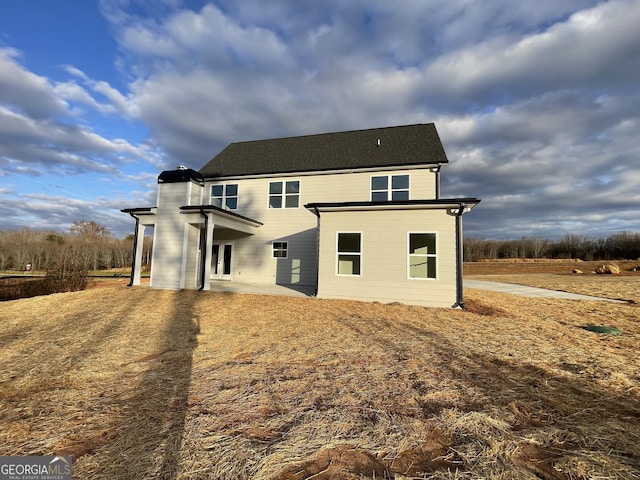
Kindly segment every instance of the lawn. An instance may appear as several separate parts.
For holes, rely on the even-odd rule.
[[[0,455],[71,454],[74,458],[74,478],[262,479],[274,480],[387,478],[492,479],[637,479],[640,468],[640,333],[639,305],[524,298],[474,290],[467,291],[468,311],[344,301],[187,291],[165,291],[115,286],[0,303]],[[614,325],[624,332],[618,336],[597,334],[580,328],[587,323]]]

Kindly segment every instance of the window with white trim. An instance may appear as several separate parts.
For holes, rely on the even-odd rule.
[[[236,210],[238,207],[238,184],[225,184],[221,185],[211,185],[211,204],[220,208],[231,210]]]
[[[403,175],[394,175],[372,176],[371,179],[371,201],[382,201],[395,200],[400,201],[405,200],[409,200],[409,174]]]
[[[362,234],[353,232],[337,232],[337,262],[336,271],[337,275],[361,276],[361,258],[362,254],[361,245],[361,240]]]
[[[408,233],[408,277],[411,279],[437,279],[437,266],[436,233]]]
[[[269,208],[299,208],[300,185],[300,181],[294,180],[296,181],[287,181],[269,182]]]
[[[272,242],[272,254],[273,258],[288,258],[288,242],[284,241],[279,241],[277,242]]]

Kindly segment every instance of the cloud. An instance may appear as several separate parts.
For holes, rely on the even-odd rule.
[[[640,156],[640,147],[632,132],[638,127],[637,109],[640,105],[640,96],[633,95],[588,99],[576,93],[558,92],[524,100],[480,116],[469,115],[462,121],[456,118],[444,119],[439,123],[441,137],[444,138],[451,164],[443,174],[443,191],[450,196],[471,192],[483,199],[482,208],[476,209],[470,217],[471,231],[480,236],[545,235],[555,237],[570,232],[597,235],[601,232],[612,233],[618,230],[634,230],[637,223],[640,197],[635,186],[640,179],[640,167],[636,159]],[[606,221],[594,219],[606,216]]]
[[[634,1],[611,1],[571,15],[567,21],[554,24],[544,31],[523,37],[514,42],[512,38],[506,37],[490,39],[468,48],[445,55],[430,63],[425,70],[425,81],[433,89],[453,103],[467,102],[480,103],[504,100],[525,95],[539,95],[551,89],[603,89],[615,86],[633,87],[640,67],[640,60],[635,53],[640,50],[640,38],[637,34],[637,25],[640,20],[640,4]]]
[[[121,165],[135,158],[143,158],[146,152],[144,147],[135,146],[121,139],[107,139],[78,125],[47,120],[33,119],[0,106],[0,163],[3,167],[3,174],[21,172],[20,168],[29,167],[42,174],[52,170],[64,171],[68,173],[92,171],[112,174],[114,166]]]
[[[13,173],[27,173],[41,175],[51,171],[64,171],[68,173],[76,173],[90,171],[112,174],[114,168],[129,162],[159,157],[148,145],[134,145],[124,139],[108,138],[98,134],[89,127],[82,125],[82,114],[73,105],[83,105],[104,115],[128,110],[125,97],[105,83],[89,80],[78,68],[66,66],[66,70],[90,85],[94,90],[101,93],[110,103],[99,103],[91,93],[73,81],[55,82],[27,70],[18,62],[22,56],[14,49],[0,49],[0,163],[3,167],[2,175]]]
[[[49,84],[46,79],[24,69],[16,62],[21,56],[17,50],[9,48],[0,48],[0,103],[23,112],[27,115],[37,119],[53,117],[67,112],[67,106],[65,102],[54,95]]]
[[[640,38],[636,32],[640,17],[640,4],[634,0],[542,0],[535,2],[447,0],[405,0],[399,5],[381,0],[365,0],[313,2],[220,0],[189,9],[194,2],[127,0],[101,0],[101,7],[119,46],[113,62],[125,85],[87,76],[81,65],[64,65],[65,78],[55,81],[27,70],[18,51],[0,48],[0,158],[5,172],[42,172],[53,167],[79,175],[87,171],[99,172],[105,180],[111,172],[137,192],[155,188],[155,174],[150,172],[185,164],[198,169],[230,142],[314,133],[435,121],[451,162],[443,172],[443,194],[481,197],[484,201],[465,219],[467,234],[481,236],[560,235],[571,232],[638,228],[639,201],[635,186],[640,180],[637,141],[640,73]],[[106,136],[96,120],[142,123],[150,138],[136,143],[124,133]],[[147,176],[136,189],[136,175]],[[152,194],[142,205],[155,204]],[[123,169],[132,163],[146,168]]]
[[[629,216],[617,214],[638,204],[630,179],[637,179],[638,169],[632,166],[638,152],[634,135],[640,98],[638,94],[640,38],[635,31],[640,19],[640,4],[631,0],[516,3],[506,0],[479,3],[462,0],[429,2],[405,1],[400,8],[383,1],[326,2],[321,5],[292,2],[235,2],[224,0],[195,11],[174,7],[157,18],[141,18],[121,7],[114,23],[121,48],[145,71],[132,85],[129,97],[170,160],[198,168],[231,141],[420,122],[435,121],[452,163],[443,172],[443,190],[448,194],[485,198],[468,222],[477,235],[508,235],[541,229],[551,236],[564,233],[550,227],[596,229],[603,223],[593,224],[594,212],[607,212],[611,220],[604,228],[624,226]]]
[[[90,78],[82,71],[75,67],[66,64],[63,69],[73,76],[80,79],[86,88],[81,87],[75,81],[55,83],[54,92],[67,100],[71,100],[83,103],[94,108],[104,114],[109,114],[118,113],[124,116],[134,118],[137,116],[137,109],[130,101],[130,99],[105,81],[97,81]],[[87,90],[87,89],[101,96],[107,103],[99,103]]]
[[[83,88],[73,81],[71,82],[62,82],[53,86],[53,93],[59,98],[68,101],[89,106],[103,113],[112,113],[116,110],[110,105],[100,104]]]
[[[76,175],[76,184],[87,186],[88,192],[82,192],[72,183],[68,185],[68,176],[52,174],[46,177],[31,177],[31,183],[38,188],[30,192],[21,192],[21,186],[10,184],[16,178],[8,177],[8,188],[0,188],[0,215],[3,219],[3,230],[25,226],[42,230],[65,231],[75,220],[93,220],[108,227],[114,236],[121,238],[133,232],[133,220],[119,211],[123,208],[129,207],[132,203],[138,205],[154,205],[157,176],[147,174],[118,180],[118,188],[112,189],[108,195],[92,195],[91,190],[96,188],[95,178],[88,174]]]

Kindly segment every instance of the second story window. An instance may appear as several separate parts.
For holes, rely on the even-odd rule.
[[[409,175],[386,175],[382,176],[375,176],[371,177],[371,201],[380,201],[397,200],[395,201],[409,200]]]
[[[224,185],[211,185],[211,204],[220,208],[231,210],[236,210],[238,207],[238,184],[228,184]]]
[[[296,208],[299,206],[300,186],[300,181],[278,181],[278,182],[269,182],[269,208]]]

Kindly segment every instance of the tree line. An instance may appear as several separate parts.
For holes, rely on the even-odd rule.
[[[640,233],[624,232],[618,232],[607,237],[595,238],[573,234],[567,234],[559,239],[554,240],[538,237],[523,237],[519,239],[501,240],[487,240],[470,238],[464,239],[464,255],[465,261],[477,261],[485,259],[534,258],[573,259],[580,259],[588,261],[623,259],[635,260],[640,258]]]
[[[133,247],[133,234],[121,239],[113,237],[106,227],[93,221],[75,220],[67,233],[36,230],[27,228],[9,231],[0,231],[0,270],[17,270],[24,271],[29,264],[34,271],[48,271],[56,267],[63,261],[70,259],[90,270],[99,270],[130,267]],[[152,238],[145,238],[143,252],[143,264],[150,264],[152,245]]]
[[[0,270],[24,270],[29,263],[33,270],[48,271],[58,265],[62,259],[72,258],[74,262],[84,265],[90,270],[100,270],[130,267],[133,245],[133,234],[121,239],[113,237],[106,227],[93,221],[78,220],[73,223],[67,233],[35,230],[26,228],[12,231],[0,231]],[[640,233],[620,232],[607,237],[595,238],[572,234],[568,234],[556,240],[538,237],[523,237],[519,239],[495,240],[468,238],[464,240],[464,261],[476,261],[484,259],[537,258],[581,259],[585,261],[623,259],[640,259]],[[143,267],[149,267],[151,262],[152,246],[152,239],[146,236],[143,243]]]

